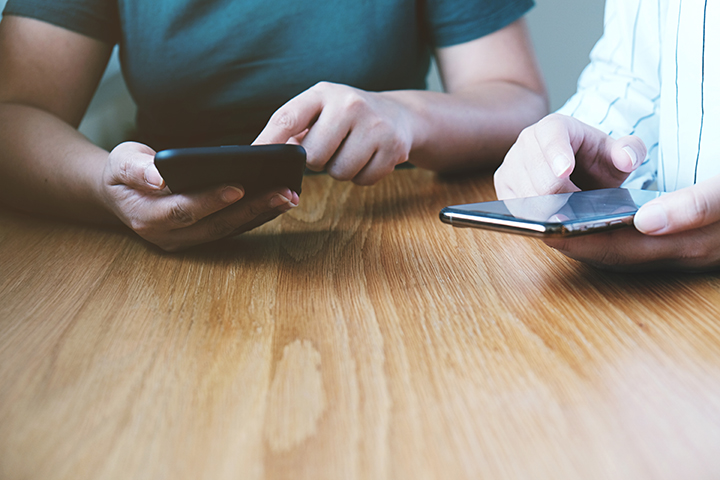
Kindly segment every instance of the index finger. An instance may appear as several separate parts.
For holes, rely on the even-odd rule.
[[[646,156],[646,149],[641,139],[634,136],[628,136],[616,140],[600,130],[571,117],[555,114],[538,123],[535,133],[540,149],[545,155],[545,159],[558,179],[566,179],[573,173],[573,183],[583,189],[618,187]]]
[[[577,134],[575,127],[575,121],[568,117],[557,114],[552,114],[538,122],[534,131],[536,140],[543,155],[543,159],[550,167],[555,176],[560,179],[568,177],[573,171],[575,164],[575,155],[576,149],[573,144],[574,138]]]
[[[569,178],[574,166],[574,153],[570,139],[570,124],[575,121],[560,115],[550,115],[534,125],[525,129],[520,134],[517,141],[509,151],[503,163],[496,173],[495,178],[496,191],[499,199],[534,196],[575,191],[579,190]]]
[[[324,107],[323,97],[313,90],[308,90],[293,98],[275,112],[270,119],[262,131],[254,141],[252,145],[273,144],[284,144],[294,137],[301,134],[315,122]]]

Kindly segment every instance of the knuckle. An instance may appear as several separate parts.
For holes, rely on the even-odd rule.
[[[191,225],[195,223],[195,219],[192,213],[189,211],[182,205],[176,202],[169,210],[167,214],[168,220],[173,223],[183,226]]]
[[[382,129],[387,133],[387,138],[385,142],[386,147],[391,153],[392,151],[394,157],[402,156],[403,152],[406,148],[405,144],[405,140],[396,132],[392,130],[385,120],[383,120],[377,123],[378,127]]]
[[[597,259],[595,262],[598,266],[613,267],[617,267],[626,263],[625,257],[620,253],[614,249],[608,248],[600,251]]]
[[[606,243],[601,245],[594,245],[590,247],[581,247],[578,251],[576,240],[564,238],[553,238],[545,240],[546,244],[564,255],[575,260],[591,265],[602,270],[617,271],[627,269],[632,260],[627,255],[623,249],[615,246],[612,241]]]
[[[691,200],[690,204],[692,209],[688,212],[688,216],[692,223],[698,225],[703,225],[707,223],[707,221],[711,214],[712,210],[711,202],[707,195],[700,190],[690,190]]]
[[[506,183],[505,180],[505,169],[507,168],[504,162],[495,172],[493,175],[493,183],[496,190],[504,188]]]
[[[410,160],[410,154],[412,147],[412,142],[407,139],[404,139],[401,144],[400,149],[401,147],[401,151],[399,156],[401,161],[399,163],[403,163]]]
[[[257,201],[251,202],[248,206],[248,210],[249,216],[253,219],[267,212],[266,205],[267,202],[262,202],[259,200],[255,200]]]
[[[392,164],[393,170],[395,165],[398,165],[409,161],[409,148],[406,148],[404,144],[403,144],[398,147],[397,153],[395,157],[396,159],[393,165]]]
[[[306,163],[307,168],[315,172],[322,172],[325,167],[325,163],[322,158],[308,156]]]
[[[703,236],[689,243],[682,251],[682,258],[688,260],[701,260],[709,258],[716,253],[716,249],[712,247],[712,243],[707,241],[707,239]]]
[[[353,179],[353,183],[360,186],[369,186],[373,185],[379,181],[380,177],[376,175],[359,175]]]
[[[210,235],[214,238],[221,238],[226,236],[233,232],[238,226],[234,225],[227,221],[222,219],[216,219],[209,224],[209,231]]]
[[[353,179],[353,174],[348,170],[344,168],[336,166],[334,163],[328,170],[328,174],[333,178],[339,181],[347,181]]]
[[[126,157],[121,159],[118,165],[118,178],[122,183],[126,185],[131,183],[132,177],[132,161]]]
[[[411,142],[401,133],[393,129],[391,125],[386,120],[382,120],[378,126],[382,129],[383,137],[379,143],[380,150],[387,153],[387,163],[392,169],[396,165],[408,161],[410,156]]]
[[[546,116],[538,122],[538,125],[549,126],[557,125],[559,124],[563,124],[565,120],[565,116],[557,113],[553,113]]]
[[[333,83],[326,81],[320,81],[311,87],[311,90],[317,90],[322,91],[330,89],[333,87]]]
[[[402,163],[408,160],[409,156],[405,149],[403,143],[399,143],[395,147],[391,149],[387,161],[382,163],[380,170],[384,174],[388,174],[392,172],[398,164]]]
[[[143,220],[136,218],[134,218],[129,220],[128,224],[130,228],[142,237],[146,237],[153,229]]]
[[[531,139],[535,137],[535,129],[536,129],[535,125],[531,125],[531,126],[526,127],[522,130],[518,136],[518,138],[516,144],[519,143],[524,143]]]
[[[367,103],[364,97],[357,92],[353,91],[348,93],[344,101],[344,106],[346,111],[350,113],[356,114],[362,111],[366,108]],[[374,126],[378,122],[379,118],[372,118],[370,124]]]
[[[284,131],[293,132],[298,123],[298,119],[297,115],[294,111],[287,109],[281,109],[276,112],[272,116],[270,122],[272,125]]]
[[[674,254],[686,265],[697,265],[698,267],[705,266],[717,261],[720,256],[720,250],[718,247],[718,239],[713,228],[699,228],[687,233],[685,236],[686,240],[681,247],[673,250]]]
[[[541,145],[549,143],[554,143],[561,142],[560,137],[560,132],[567,131],[566,118],[559,114],[552,114],[545,117],[535,124],[527,128],[526,128],[528,136],[536,141]],[[551,142],[547,142],[548,138]]]

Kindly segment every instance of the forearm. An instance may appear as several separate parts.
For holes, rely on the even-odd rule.
[[[544,95],[510,82],[485,82],[475,88],[449,93],[418,91],[394,91],[381,93],[403,104],[411,116],[413,142],[409,161],[418,166],[440,172],[449,172],[476,168],[497,167],[524,127],[534,123],[547,114],[547,102]]]
[[[102,175],[108,152],[94,145],[72,127],[58,118],[44,111],[28,106],[9,103],[0,103],[0,202],[26,212],[47,214],[86,221],[106,223],[114,221],[114,217],[105,207],[100,190]]]

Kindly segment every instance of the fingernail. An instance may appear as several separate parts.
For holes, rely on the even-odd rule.
[[[163,180],[156,168],[153,166],[148,166],[144,172],[145,182],[154,187],[159,188],[163,186]]]
[[[627,146],[622,148],[622,150],[626,152],[630,158],[632,166],[634,167],[637,165],[638,161],[638,155],[631,147]]]
[[[271,199],[269,203],[269,207],[272,208],[276,208],[284,204],[289,203],[290,203],[290,200],[280,194],[275,194]]]
[[[223,190],[222,195],[222,199],[227,203],[231,203],[236,201],[240,199],[244,194],[243,190],[232,186],[228,186]]]
[[[299,204],[299,196],[297,193],[293,192],[293,197],[290,201],[290,205],[293,207],[297,207]]]
[[[660,204],[648,204],[641,208],[634,217],[634,224],[637,230],[643,233],[648,234],[656,233],[662,231],[667,227],[668,223],[667,215],[664,207]]]
[[[557,177],[561,177],[570,169],[572,165],[569,159],[564,155],[557,155],[553,160],[551,166],[553,171]]]

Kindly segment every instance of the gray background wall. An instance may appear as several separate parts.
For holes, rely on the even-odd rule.
[[[588,61],[588,55],[593,45],[601,35],[604,0],[536,0],[537,5],[529,14],[527,18],[539,61],[547,83],[551,104],[551,111],[559,108],[574,91],[578,76]],[[93,140],[105,147],[111,147],[122,140],[123,133],[130,125],[134,116],[134,108],[128,100],[127,94],[120,76],[116,57],[109,66],[102,84],[81,127],[82,131]],[[431,75],[430,85],[438,88],[437,78]],[[0,0],[0,11],[4,6],[7,0]]]
[[[536,0],[536,7],[528,14],[527,18],[539,61],[546,80],[551,102],[551,110],[556,110],[575,92],[577,79],[582,70],[588,62],[589,51],[602,34],[604,6],[605,0]]]

